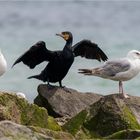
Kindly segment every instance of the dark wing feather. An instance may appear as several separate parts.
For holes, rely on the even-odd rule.
[[[55,54],[55,52],[51,51],[50,51],[47,49],[44,41],[40,41],[35,44],[28,50],[16,60],[12,67],[16,64],[22,62],[26,65],[30,67],[31,68],[33,68],[37,65],[44,61],[51,61],[53,58]]]
[[[79,56],[84,57],[88,59],[97,59],[99,61],[104,60],[102,61],[106,61],[108,58],[104,52],[99,48],[97,44],[94,43],[89,40],[83,40],[79,42],[73,46],[73,49],[72,47],[75,56]]]

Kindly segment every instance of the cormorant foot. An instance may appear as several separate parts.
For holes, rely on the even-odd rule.
[[[61,88],[65,91],[71,93],[71,91],[67,88],[65,87],[67,86],[63,86],[59,87]]]
[[[60,88],[65,88],[65,86],[60,86]]]
[[[47,84],[49,90],[53,89],[55,87],[53,85]]]

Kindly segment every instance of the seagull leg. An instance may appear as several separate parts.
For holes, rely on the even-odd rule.
[[[119,93],[123,95],[124,98],[129,98],[129,96],[125,93],[124,93],[123,89],[123,85],[122,81],[119,81]]]
[[[123,88],[122,81],[119,81],[119,93],[123,94],[121,93],[123,93]]]

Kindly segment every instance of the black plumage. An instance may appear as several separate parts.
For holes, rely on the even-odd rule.
[[[105,53],[99,48],[97,44],[90,42],[92,41],[87,40],[83,40],[72,46],[73,38],[72,33],[67,31],[65,32],[60,33],[62,34],[55,34],[62,37],[66,42],[65,46],[64,46],[63,50],[57,51],[51,51],[47,49],[44,41],[40,41],[38,42],[34,45],[22,55],[17,59],[13,65],[13,66],[18,63],[22,62],[26,65],[30,67],[31,69],[35,67],[37,65],[44,61],[48,61],[49,62],[43,71],[38,75],[32,76],[28,78],[35,78],[43,81],[44,82],[53,82],[51,83],[59,82],[60,87],[62,87],[62,83],[61,82],[64,77],[65,77],[73,62],[75,57],[79,56],[84,57],[88,59],[96,59],[99,61],[104,60],[102,61],[106,61],[108,59]]]

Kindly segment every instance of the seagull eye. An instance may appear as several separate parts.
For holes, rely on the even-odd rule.
[[[140,53],[136,52],[136,55],[140,55]]]

